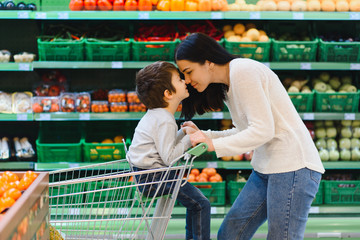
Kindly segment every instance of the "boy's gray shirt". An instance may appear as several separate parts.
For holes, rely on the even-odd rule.
[[[146,169],[157,168],[167,166],[175,159],[180,156],[191,147],[191,144],[189,136],[184,134],[183,131],[178,129],[174,116],[170,112],[163,108],[156,108],[154,109],[149,109],[139,122],[136,128],[127,156],[131,163],[136,167]]]

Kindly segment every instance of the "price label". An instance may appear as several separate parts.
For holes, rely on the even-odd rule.
[[[120,215],[127,215],[129,213],[129,209],[127,208],[118,208],[117,213]]]
[[[35,15],[35,19],[46,19],[47,17],[47,16],[46,12],[36,12]]]
[[[304,13],[300,12],[294,12],[293,15],[293,19],[301,20],[304,19]]]
[[[350,13],[349,14],[349,18],[352,20],[360,20],[360,14],[357,12],[352,12]]]
[[[260,19],[261,17],[261,16],[260,12],[250,12],[250,14],[249,18],[252,19]]]
[[[115,69],[122,69],[123,67],[123,62],[112,62],[111,65],[112,68]]]
[[[319,213],[320,212],[320,208],[318,207],[311,207],[310,209],[310,213]]]
[[[355,113],[345,113],[344,116],[344,120],[355,120]]]
[[[30,64],[28,63],[19,63],[18,67],[19,71],[30,71]]]
[[[79,215],[80,213],[80,209],[78,208],[70,208],[68,212],[69,215]]]
[[[207,162],[207,168],[217,168],[218,166],[217,162]]]
[[[17,114],[17,120],[20,121],[27,121],[27,114]]]
[[[300,63],[300,69],[305,70],[311,70],[312,68],[311,63]]]
[[[69,163],[69,168],[75,168],[81,166],[77,163]]]
[[[212,12],[211,15],[211,19],[223,19],[223,13],[221,12]]]
[[[149,12],[139,12],[138,17],[138,19],[150,19]]]
[[[69,13],[67,12],[59,12],[58,15],[58,19],[69,19]]]
[[[80,113],[79,116],[79,120],[90,120],[90,114],[88,113]]]
[[[350,69],[353,70],[360,70],[360,64],[356,63],[351,63],[350,65]]]
[[[47,121],[51,120],[51,114],[47,113],[40,113],[39,116],[39,120],[42,121]]]
[[[19,12],[18,13],[18,19],[28,19],[29,17],[29,12],[21,11]]]
[[[212,119],[223,119],[224,117],[223,112],[213,112],[212,115]]]
[[[314,120],[315,118],[314,113],[304,113],[303,118],[303,120]]]
[[[217,212],[217,208],[215,207],[211,207],[211,214],[216,214]]]

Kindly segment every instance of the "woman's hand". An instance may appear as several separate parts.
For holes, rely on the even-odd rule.
[[[199,131],[191,127],[182,127],[184,126],[181,127],[183,132],[188,135],[192,134],[197,131]]]
[[[206,143],[208,146],[208,152],[215,151],[213,144],[212,139],[208,138],[202,131],[199,130],[191,134],[190,135],[190,139],[192,146],[196,146],[199,143]]]

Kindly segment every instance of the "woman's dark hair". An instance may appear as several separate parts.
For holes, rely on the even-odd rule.
[[[201,64],[204,64],[206,60],[223,66],[235,58],[237,58],[228,52],[214,39],[202,33],[193,33],[178,45],[175,51],[175,61],[181,60],[185,60]],[[217,83],[212,83],[202,92],[197,92],[189,83],[187,87],[189,91],[190,95],[188,98],[183,100],[182,105],[183,103],[181,117],[184,116],[186,120],[190,120],[196,113],[201,115],[207,112],[224,108],[224,101],[226,98],[226,92],[228,89],[228,85]]]
[[[136,76],[136,91],[140,101],[149,109],[158,108],[163,108],[168,106],[168,103],[164,99],[164,91],[168,90],[172,93],[176,92],[175,88],[172,84],[172,76],[173,72],[178,72],[177,68],[171,63],[160,61],[158,61],[147,66],[139,71]]]

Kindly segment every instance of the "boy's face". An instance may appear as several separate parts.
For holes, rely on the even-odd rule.
[[[172,73],[172,77],[171,82],[172,80],[172,85],[173,85],[176,91],[176,93],[171,93],[173,94],[181,101],[186,98],[189,97],[189,93],[186,85],[185,80],[181,79],[179,74],[177,71],[173,71]]]

